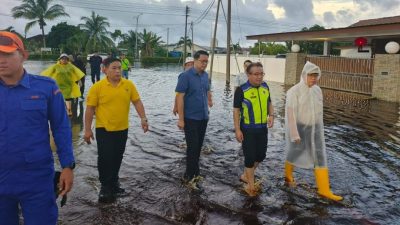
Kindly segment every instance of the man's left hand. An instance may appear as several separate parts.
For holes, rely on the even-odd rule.
[[[73,184],[73,180],[74,176],[73,172],[71,168],[64,168],[61,173],[59,182],[60,194],[62,196],[66,195],[72,188]]]

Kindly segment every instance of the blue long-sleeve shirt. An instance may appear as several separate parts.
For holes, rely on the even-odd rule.
[[[0,80],[0,169],[48,168],[53,167],[54,160],[50,145],[49,124],[57,147],[57,154],[62,167],[71,165],[74,161],[72,146],[72,135],[69,120],[65,108],[64,100],[61,93],[54,80],[45,77],[28,74],[25,70],[22,80],[16,85],[11,87],[6,85]]]

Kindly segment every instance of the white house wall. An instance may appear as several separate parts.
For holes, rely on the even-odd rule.
[[[255,56],[251,56],[253,55],[247,56],[240,55],[238,56],[231,56],[230,71],[231,75],[234,75],[243,72],[243,65],[245,60],[250,60],[253,62],[261,62],[263,66],[265,74],[264,80],[277,82],[284,83],[285,64],[286,60],[285,58],[275,58],[275,56],[261,56],[263,57]],[[214,59],[213,72],[222,73],[226,73],[226,54],[215,54]],[[211,56],[210,54],[209,62],[207,70],[210,70],[211,60]],[[234,82],[233,78],[231,78],[231,82]]]

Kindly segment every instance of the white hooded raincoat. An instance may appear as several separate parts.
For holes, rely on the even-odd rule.
[[[315,85],[308,87],[307,82],[307,74],[318,73],[317,79],[319,80],[321,73],[320,68],[313,63],[307,62],[303,69],[300,82],[288,90],[287,94],[285,112],[286,131],[287,161],[298,167],[303,168],[327,167],[326,151],[324,135],[323,114],[323,99],[322,92],[319,86]],[[300,137],[301,142],[297,145],[294,141]]]

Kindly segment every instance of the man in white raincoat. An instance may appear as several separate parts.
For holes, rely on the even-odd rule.
[[[339,201],[343,199],[341,196],[334,195],[330,190],[329,183],[329,178],[327,165],[326,150],[324,135],[323,114],[323,102],[322,91],[316,84],[321,75],[320,68],[311,62],[306,62],[301,75],[301,81],[297,84],[288,90],[287,94],[285,115],[286,129],[286,137],[287,155],[285,165],[285,180],[288,185],[293,186],[295,185],[292,173],[295,166],[302,168],[314,168],[318,193],[322,196],[332,200]]]

